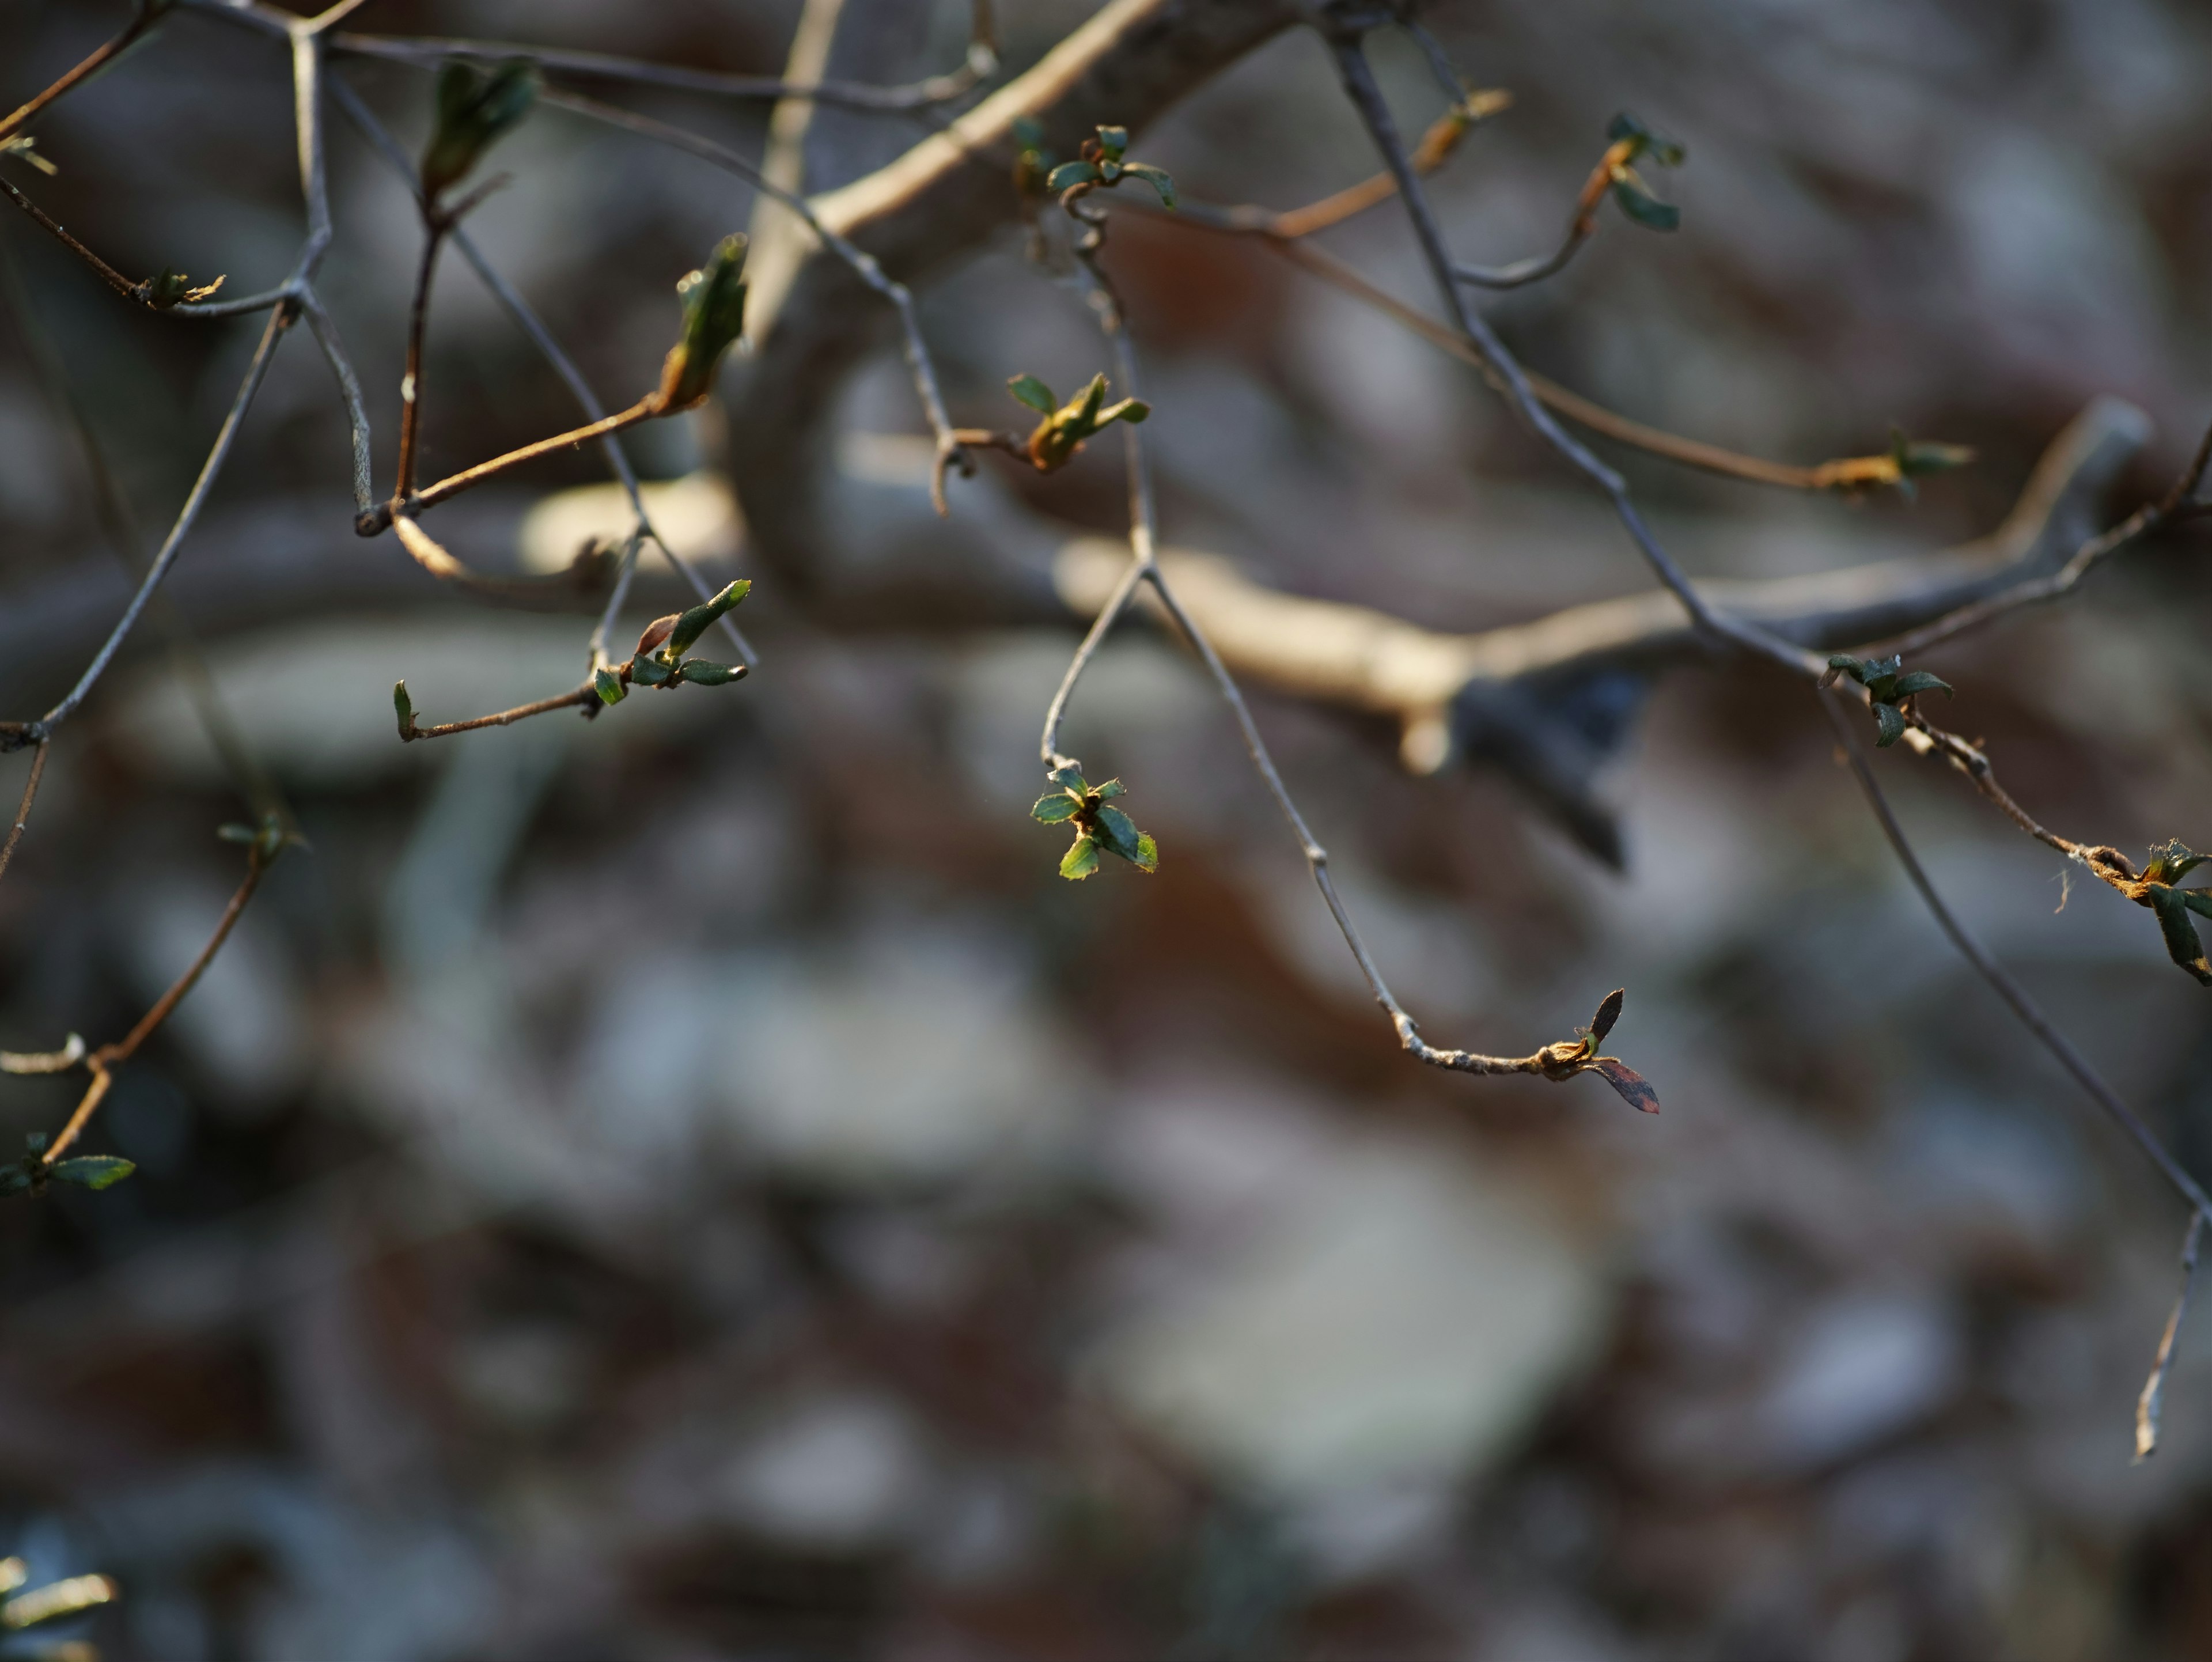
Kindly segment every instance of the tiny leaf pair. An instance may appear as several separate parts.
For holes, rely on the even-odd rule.
[[[1112,188],[1126,175],[1141,179],[1155,191],[1163,206],[1172,210],[1177,204],[1174,181],[1165,171],[1153,165],[1126,161],[1123,158],[1129,138],[1126,128],[1101,125],[1095,137],[1084,142],[1080,159],[1053,167],[1046,180],[1046,189],[1056,194],[1082,186]]]
[[[1895,472],[1891,482],[1908,501],[1916,498],[1918,478],[1959,469],[1972,463],[1976,454],[1972,447],[1947,442],[1911,440],[1901,429],[1893,426],[1891,447],[1887,457]]]
[[[1037,377],[1024,373],[1008,380],[1009,392],[1017,401],[1040,413],[1042,418],[1027,441],[1026,454],[1039,472],[1052,472],[1066,465],[1091,437],[1113,422],[1142,423],[1151,413],[1150,405],[1132,397],[1106,405],[1107,378],[1102,371],[1067,403],[1060,405],[1048,386]]]
[[[1087,783],[1079,768],[1072,764],[1054,770],[1048,777],[1057,788],[1039,799],[1030,810],[1032,818],[1045,825],[1073,824],[1078,834],[1059,865],[1060,874],[1071,880],[1083,880],[1098,871],[1101,851],[1110,853],[1150,874],[1158,869],[1158,851],[1153,837],[1140,831],[1124,812],[1110,805],[1111,800],[1124,794],[1127,788],[1116,778],[1093,787]]]
[[[1876,747],[1889,747],[1903,736],[1908,724],[1901,705],[1920,693],[1938,690],[1951,697],[1954,690],[1941,679],[1927,672],[1902,673],[1900,657],[1865,661],[1839,653],[1828,658],[1829,672],[1823,682],[1830,685],[1838,675],[1847,675],[1867,689],[1877,728]]]
[[[719,242],[707,265],[684,276],[676,285],[684,309],[684,336],[665,357],[659,394],[664,413],[687,409],[702,401],[712,389],[715,373],[724,354],[743,332],[746,297],[745,265],[749,242],[742,234],[733,234]]]
[[[1683,145],[1651,130],[1631,113],[1621,112],[1608,125],[1607,136],[1611,143],[1601,167],[1617,206],[1631,219],[1649,228],[1667,232],[1674,231],[1680,225],[1680,209],[1658,198],[1632,164],[1644,156],[1663,167],[1679,167],[1686,157]]]
[[[467,63],[453,59],[441,71],[436,91],[436,114],[432,137],[422,159],[421,179],[424,197],[434,205],[445,192],[471,172],[490,145],[520,122],[534,102],[538,88],[535,68],[525,60],[509,60],[487,73]]]
[[[139,297],[151,308],[163,312],[181,304],[195,304],[210,298],[219,290],[227,278],[221,275],[210,283],[194,287],[186,273],[174,271],[165,266],[159,275],[139,284]]]
[[[223,841],[248,846],[256,862],[266,865],[289,847],[307,847],[306,840],[295,831],[288,830],[276,813],[265,813],[257,825],[234,823],[220,825],[216,835]],[[400,697],[404,697],[404,682],[398,685]]]
[[[641,634],[629,667],[629,679],[636,685],[666,689],[680,685],[720,685],[742,678],[747,673],[744,665],[726,665],[684,655],[704,632],[748,595],[750,585],[748,580],[737,580],[697,606],[654,620]],[[620,675],[603,666],[594,671],[594,687],[604,704],[617,703],[626,694]]]
[[[1599,1048],[1620,1016],[1625,1002],[1625,989],[1615,989],[1601,1002],[1589,1027],[1577,1029],[1578,1040],[1549,1046],[1540,1056],[1544,1075],[1556,1082],[1590,1071],[1603,1078],[1624,1100],[1642,1112],[1656,1113],[1661,1111],[1656,1092],[1650,1083],[1618,1058],[1600,1054]]]
[[[49,1141],[45,1133],[33,1133],[26,1136],[26,1154],[16,1161],[0,1168],[0,1196],[42,1192],[49,1180],[58,1180],[94,1190],[105,1189],[131,1176],[136,1170],[134,1162],[115,1156],[78,1156],[49,1163],[43,1158]]]
[[[2201,983],[2212,985],[2212,962],[2209,962],[2190,913],[2212,918],[2212,892],[2177,887],[2181,879],[2212,857],[2198,854],[2176,839],[2152,849],[2138,898],[2155,913],[2172,960]]]

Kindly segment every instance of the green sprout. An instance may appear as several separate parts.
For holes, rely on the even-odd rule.
[[[1657,165],[1671,168],[1681,165],[1686,154],[1684,145],[1650,129],[1632,114],[1624,111],[1614,117],[1606,131],[1611,144],[1604,165],[1612,195],[1620,209],[1636,222],[1656,230],[1672,232],[1680,227],[1680,209],[1658,198],[1632,164],[1645,156]]]
[[[2203,984],[2212,984],[2212,962],[2209,962],[2190,913],[2212,918],[2212,891],[2179,888],[2180,880],[2212,856],[2198,854],[2175,838],[2153,850],[2136,898],[2155,913],[2172,960]]]
[[[1109,804],[1127,792],[1118,777],[1091,787],[1076,765],[1071,764],[1055,770],[1048,776],[1057,788],[1040,798],[1032,807],[1030,817],[1045,825],[1073,824],[1077,837],[1059,864],[1060,875],[1071,880],[1083,880],[1098,870],[1100,851],[1109,852],[1148,874],[1157,871],[1158,861],[1155,839],[1139,831],[1126,813]]]
[[[741,233],[723,238],[705,265],[687,274],[676,285],[684,311],[683,337],[665,356],[659,393],[665,413],[690,408],[708,396],[722,356],[743,332],[746,295],[744,273],[749,242]]]
[[[1177,202],[1173,179],[1159,167],[1123,160],[1129,137],[1126,127],[1101,125],[1095,137],[1083,142],[1080,159],[1052,168],[1045,182],[1048,190],[1056,194],[1083,186],[1113,188],[1126,176],[1138,177],[1153,188],[1164,207],[1173,210]]]
[[[1904,704],[1921,693],[1938,690],[1951,697],[1955,690],[1939,678],[1926,672],[1902,673],[1900,657],[1865,661],[1838,653],[1828,658],[1829,675],[1824,678],[1824,685],[1839,674],[1848,676],[1866,688],[1877,728],[1876,746],[1882,749],[1893,745],[1904,734],[1908,726]]]
[[[1150,405],[1133,397],[1106,405],[1107,378],[1103,372],[1094,377],[1079,393],[1062,405],[1042,379],[1025,374],[1012,377],[1007,384],[1012,397],[1042,417],[1027,441],[1026,454],[1039,472],[1052,472],[1066,465],[1088,440],[1109,423],[1118,421],[1141,423],[1151,414]]]
[[[27,1134],[25,1154],[17,1160],[0,1168],[0,1196],[42,1193],[49,1181],[57,1180],[95,1190],[103,1190],[131,1176],[137,1169],[133,1162],[116,1156],[76,1156],[47,1164],[43,1155],[50,1140],[45,1132]]]
[[[1940,441],[1911,440],[1899,429],[1893,426],[1891,446],[1887,458],[1895,469],[1894,485],[1909,502],[1917,496],[1917,478],[1926,476],[1956,470],[1973,462],[1976,454],[1971,447]]]
[[[731,583],[707,600],[679,614],[671,614],[654,621],[641,634],[629,667],[633,684],[666,690],[680,685],[720,685],[740,679],[747,673],[744,665],[731,666],[684,655],[707,630],[747,597],[750,581],[740,579]],[[604,668],[594,672],[594,685],[603,703],[617,703],[622,694],[619,677]],[[608,697],[611,683],[616,696]]]
[[[194,287],[186,273],[174,271],[165,266],[158,276],[139,284],[139,297],[154,310],[168,310],[179,304],[198,303],[213,296],[227,279],[222,275],[208,283]]]
[[[538,91],[535,67],[525,60],[508,60],[488,73],[457,58],[446,64],[437,82],[435,122],[420,169],[423,196],[432,204],[474,168],[487,149],[521,121],[533,103]]]

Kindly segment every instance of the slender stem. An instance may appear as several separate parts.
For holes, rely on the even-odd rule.
[[[2163,1388],[2191,1298],[2206,1214],[2200,1211],[2191,1215],[2180,1256],[2180,1287],[2160,1337],[2152,1369],[2139,1397],[2136,1417],[2135,1464],[2141,1464],[2156,1451],[2160,1432]]]
[[[1391,992],[1333,881],[1327,849],[1317,841],[1285,782],[1240,688],[1206,635],[1172,591],[1158,563],[1155,500],[1142,429],[1137,423],[1123,423],[1132,557],[1127,573],[1085,635],[1048,709],[1041,750],[1048,769],[1073,763],[1056,751],[1057,730],[1077,681],[1140,581],[1147,584],[1202,663],[1231,712],[1254,766],[1297,842],[1318,890],[1379,1007],[1389,1019],[1403,1049],[1425,1064],[1478,1075],[1534,1074],[1560,1082],[1584,1069],[1589,1049],[1577,1040],[1555,1044],[1522,1058],[1433,1047],[1419,1037],[1415,1022]],[[1079,186],[1064,193],[1063,206],[1088,228],[1075,241],[1073,252],[1089,283],[1088,300],[1114,350],[1123,397],[1139,397],[1139,366],[1118,294],[1097,261],[1106,227],[1103,213],[1082,203],[1091,187]],[[1615,1083],[1623,1096],[1637,1101],[1627,1088]]]
[[[40,208],[14,184],[0,177],[0,191],[4,191],[8,197],[33,220],[91,265],[109,287],[126,299],[143,300],[139,285],[111,265]]]
[[[2208,428],[2191,460],[2161,500],[2142,507],[2110,529],[2086,541],[2057,572],[1960,608],[1886,643],[1893,653],[1916,654],[1940,642],[1982,626],[2010,611],[2063,596],[2106,559],[2142,538],[2173,523],[2202,516],[2212,508],[2194,496],[2212,460],[2212,426]]]
[[[160,15],[151,6],[142,6],[133,19],[118,34],[102,45],[60,78],[0,121],[0,141],[13,136],[48,106],[112,62],[149,27]]]
[[[599,422],[607,413],[580,370],[526,300],[486,258],[464,226],[452,230],[453,244],[558,374],[589,420]],[[714,586],[660,537],[646,511],[635,472],[617,437],[607,432],[599,441],[611,468],[629,497],[637,529],[659,545],[702,600],[714,594]],[[419,180],[408,156],[343,79],[333,77],[330,87],[340,107],[377,154],[419,196]],[[634,536],[587,651],[593,667],[605,661],[605,647],[635,569],[639,545]],[[749,668],[757,663],[757,653],[726,613],[719,622],[725,634]]]
[[[487,40],[441,37],[398,37],[346,33],[333,36],[331,45],[344,52],[431,68],[456,57],[495,59],[526,58],[544,70],[745,99],[796,100],[864,111],[899,113],[918,111],[966,94],[982,79],[974,65],[904,86],[879,87],[836,81],[797,83],[774,77],[720,73],[601,53]]]
[[[352,487],[357,518],[374,510],[371,428],[361,382],[334,325],[317,295],[309,289],[301,297],[301,311],[337,380],[349,427],[352,460]]]
[[[796,214],[836,256],[896,310],[902,332],[908,367],[939,449],[940,472],[947,461],[969,474],[974,466],[956,435],[908,288],[885,273],[878,261],[826,225],[805,198],[774,183],[754,164],[734,151],[672,125],[573,94],[548,90],[542,100],[686,151],[738,175]],[[941,514],[946,510],[941,498],[937,504]]]
[[[0,844],[0,874],[3,874],[25,831],[29,813],[40,787],[49,755],[50,741],[43,739],[36,742],[31,768],[13,823],[3,844]]]
[[[454,722],[424,726],[411,724],[399,734],[404,741],[432,739],[510,724],[514,721],[564,708],[589,707],[599,700],[594,685],[588,681],[569,692],[483,716]]]
[[[438,255],[447,228],[426,204],[426,234],[411,299],[405,370],[402,386],[402,411],[395,500],[405,501],[412,492],[419,440],[422,387],[423,348],[430,290]]]
[[[1752,483],[1797,490],[1846,490],[1894,481],[1895,463],[1888,455],[1844,457],[1804,467],[1747,455],[1634,421],[1524,368],[1522,375],[1530,391],[1545,406],[1602,435],[1690,467]],[[1399,323],[1431,344],[1480,371],[1495,391],[1507,393],[1506,383],[1468,339],[1377,287],[1345,262],[1310,242],[1297,217],[1328,204],[1280,216],[1251,204],[1224,208],[1185,200],[1174,213],[1155,212],[1133,198],[1137,210],[1163,222],[1196,229],[1256,238],[1268,251]],[[1385,174],[1390,189],[1375,199],[1386,200],[1397,193],[1395,180]],[[1343,196],[1368,189],[1358,186]]]
[[[1448,313],[1504,383],[1504,394],[1525,422],[1568,462],[1605,491],[1621,524],[1665,585],[1675,594],[1702,632],[1802,674],[1825,672],[1826,662],[1756,626],[1713,610],[1644,522],[1622,478],[1562,429],[1530,387],[1517,362],[1489,326],[1467,303],[1441,230],[1365,58],[1360,35],[1351,31],[1329,37],[1344,88],[1399,183],[1399,192]]]
[[[1953,944],[2011,1009],[2017,1019],[2074,1079],[2096,1105],[2138,1145],[2171,1184],[2198,1214],[2212,1215],[2212,1199],[2175,1160],[2139,1117],[2106,1083],[2074,1045],[2056,1028],[2025,990],[1972,935],[1937,892],[1919,861],[1865,757],[1855,724],[1846,718],[1844,700],[1823,691],[1818,699],[1834,728],[1861,788],[1909,878],[1935,919]]]
[[[125,612],[94,659],[69,693],[27,730],[31,740],[45,739],[76,709],[107,667],[173,564],[184,539],[198,516],[229,454],[247,411],[262,384],[280,339],[294,318],[293,307],[280,307],[271,313],[240,387],[209,454],[176,520]]]
[[[520,447],[456,473],[405,497],[410,509],[426,509],[503,472],[562,449],[610,435],[668,412],[665,403],[657,389],[625,410],[573,429]]]
[[[196,984],[227,940],[272,860],[257,847],[250,855],[246,875],[232,897],[215,931],[193,962],[122,1039],[98,1049],[86,1060],[93,1078],[73,1114],[43,1155],[44,1164],[51,1166],[76,1141],[110,1088],[112,1068],[131,1058],[150,1035],[160,1027]]]

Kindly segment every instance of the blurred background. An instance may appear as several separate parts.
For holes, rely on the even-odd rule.
[[[2173,1290],[2182,1208],[2024,1037],[1932,927],[1866,813],[1811,698],[1750,671],[1686,669],[1659,684],[1609,778],[1626,868],[1604,866],[1494,775],[1406,776],[1389,733],[1279,698],[1257,709],[1391,981],[1435,1042],[1522,1053],[1627,987],[1612,1048],[1656,1083],[1664,1113],[1637,1116],[1601,1086],[1433,1075],[1400,1055],[1202,678],[1141,620],[1116,635],[1077,698],[1066,747],[1124,779],[1163,866],[1063,883],[1059,837],[1030,823],[1036,728],[1075,629],[830,625],[750,563],[728,502],[714,408],[635,434],[672,539],[759,587],[742,614],[763,661],[743,685],[403,748],[388,687],[447,721],[574,685],[589,618],[472,601],[351,531],[344,422],[306,339],[287,342],[172,588],[54,758],[0,904],[0,1046],[118,1037],[192,956],[239,875],[215,829],[280,800],[303,831],[204,983],[121,1077],[87,1145],[139,1163],[129,1183],[0,1206],[0,1543],[46,1576],[106,1571],[124,1598],[64,1639],[161,1660],[1244,1662],[1929,1662],[2212,1658],[2212,1319],[2185,1331],[2156,1459],[2131,1466],[2132,1411]],[[1460,253],[1496,262],[1548,248],[1620,107],[1686,142],[1671,237],[1620,218],[1560,277],[1488,307],[1529,365],[1644,421],[1788,461],[1883,449],[1892,424],[1980,453],[1912,502],[1791,497],[1615,454],[1697,575],[1778,575],[1941,549],[1994,526],[2045,443],[2094,394],[2138,404],[2156,428],[2111,512],[2163,490],[2212,410],[2212,18],[2183,0],[1443,3],[1431,19],[1466,73],[1517,101],[1464,143],[1436,188]],[[1282,587],[1468,631],[1649,586],[1618,527],[1460,365],[1255,247],[1131,217],[1109,245],[1147,365],[1164,532]],[[66,689],[185,495],[258,330],[135,311],[12,212],[0,352],[0,686],[16,716]],[[2130,551],[2071,601],[1929,655],[2018,796],[2049,825],[2124,848],[2212,837],[2203,533]],[[36,125],[59,176],[9,175],[122,268],[279,282],[301,236],[284,53],[264,37],[191,14]],[[1939,884],[2124,1095],[2212,1181],[2212,1022],[2147,916],[2007,827],[1949,776],[1893,752],[1878,764]],[[746,189],[678,155],[542,108],[495,155],[514,180],[471,223],[612,406],[652,386],[677,323],[671,283],[753,213]],[[1011,524],[1122,531],[1116,446],[1044,479],[988,458],[940,531],[918,512],[921,415],[890,344],[844,396],[840,561],[890,564]],[[1294,30],[1201,89],[1136,143],[1197,200],[1293,207],[1374,170],[1318,45]],[[789,51],[795,0],[375,0],[354,27],[523,40],[772,75]],[[1080,301],[1029,268],[1013,229],[921,297],[957,421],[1010,426],[1009,374],[1075,387],[1105,360]],[[465,265],[447,259],[431,326],[425,466],[440,474],[572,423],[568,395]],[[336,245],[322,288],[362,372],[388,480],[416,224],[402,183],[332,114]],[[443,510],[437,534],[485,568],[556,569],[613,514],[595,452],[555,456]],[[27,98],[125,22],[125,5],[17,0],[0,9],[1,104]],[[886,81],[957,66],[966,7],[917,3],[910,28],[844,47]],[[1328,234],[1329,248],[1431,310],[1411,238],[1387,209]],[[631,87],[609,94],[758,155],[766,109]],[[356,58],[338,70],[410,147],[428,130],[429,76]],[[1010,72],[1091,15],[1080,0],[1002,0]],[[0,1137],[57,1126],[72,1082],[9,1079]],[[1380,69],[1409,130],[1438,108],[1412,48],[1379,40]],[[824,116],[862,166],[914,142],[921,119]],[[58,370],[128,508],[110,513],[46,362]],[[648,568],[629,628],[669,607],[674,580]]]

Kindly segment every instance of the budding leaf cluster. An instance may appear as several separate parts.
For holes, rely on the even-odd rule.
[[[1615,204],[1633,221],[1650,229],[1670,232],[1679,228],[1680,209],[1657,198],[1632,164],[1645,156],[1657,165],[1671,168],[1681,165],[1687,155],[1683,145],[1655,131],[1632,114],[1624,111],[1613,117],[1606,134],[1612,145],[1606,155],[1606,171]]]
[[[666,411],[685,410],[708,397],[722,356],[743,332],[746,297],[745,267],[749,242],[741,233],[723,238],[705,265],[687,274],[676,284],[684,311],[684,335],[665,359],[659,394]]]
[[[2212,962],[2209,962],[2190,913],[2212,917],[2212,891],[2179,888],[2180,880],[2212,856],[2197,853],[2176,839],[2154,849],[2142,880],[2141,900],[2156,915],[2171,959],[2201,983],[2212,985]]]
[[[1059,865],[1060,874],[1071,880],[1085,880],[1099,869],[1101,851],[1109,852],[1149,874],[1158,870],[1158,849],[1153,837],[1139,831],[1126,813],[1109,803],[1127,792],[1120,779],[1111,779],[1095,787],[1087,784],[1079,769],[1071,764],[1054,770],[1048,776],[1057,788],[1039,799],[1030,810],[1032,818],[1045,825],[1072,824],[1077,836]]]
[[[461,60],[452,60],[441,70],[436,88],[434,125],[420,167],[423,195],[433,203],[475,167],[485,151],[525,118],[534,101],[538,88],[535,68],[525,60],[510,60],[487,72]]]
[[[1616,989],[1603,1001],[1588,1028],[1577,1028],[1578,1040],[1550,1047],[1545,1053],[1544,1074],[1557,1081],[1585,1072],[1595,1073],[1606,1081],[1623,1099],[1639,1111],[1650,1113],[1661,1111],[1656,1087],[1619,1058],[1599,1054],[1599,1048],[1620,1016],[1625,1002],[1625,989]]]
[[[221,288],[227,278],[220,275],[210,283],[196,286],[191,283],[188,275],[164,267],[159,275],[139,284],[139,296],[155,310],[168,310],[179,304],[198,303],[212,297]]]
[[[1025,374],[1012,377],[1007,384],[1012,397],[1042,417],[1027,442],[1027,455],[1039,472],[1052,472],[1066,465],[1087,440],[1114,422],[1141,423],[1152,413],[1149,405],[1133,397],[1106,405],[1107,378],[1103,372],[1095,376],[1074,398],[1061,405],[1049,387],[1036,376]]]
[[[1083,142],[1080,159],[1052,167],[1046,180],[1046,189],[1058,194],[1081,186],[1113,188],[1127,175],[1139,179],[1152,187],[1164,207],[1172,210],[1176,206],[1176,189],[1170,175],[1156,166],[1124,161],[1128,138],[1127,128],[1101,125],[1095,137]]]
[[[49,1163],[43,1158],[49,1140],[46,1133],[32,1133],[26,1136],[26,1152],[19,1160],[0,1168],[0,1196],[43,1192],[49,1181],[58,1180],[94,1190],[103,1190],[131,1176],[137,1170],[134,1162],[115,1156],[76,1156]]]
[[[737,580],[708,600],[684,612],[658,618],[643,631],[627,670],[631,684],[667,690],[680,685],[720,685],[744,677],[747,668],[684,655],[705,631],[745,598],[751,587],[748,580]],[[623,675],[604,666],[594,672],[594,687],[603,703],[614,704],[628,695]]]
[[[1902,737],[1908,726],[1902,705],[1918,694],[1939,689],[1949,697],[1955,691],[1941,679],[1927,672],[1902,672],[1900,657],[1863,661],[1848,654],[1837,654],[1828,659],[1829,674],[1823,683],[1841,673],[1866,687],[1877,728],[1876,747],[1889,747]]]
[[[1972,447],[1948,442],[1911,440],[1899,429],[1893,427],[1888,460],[1895,471],[1893,484],[1910,501],[1917,496],[1917,478],[1962,468],[1973,461],[1976,454]]]

